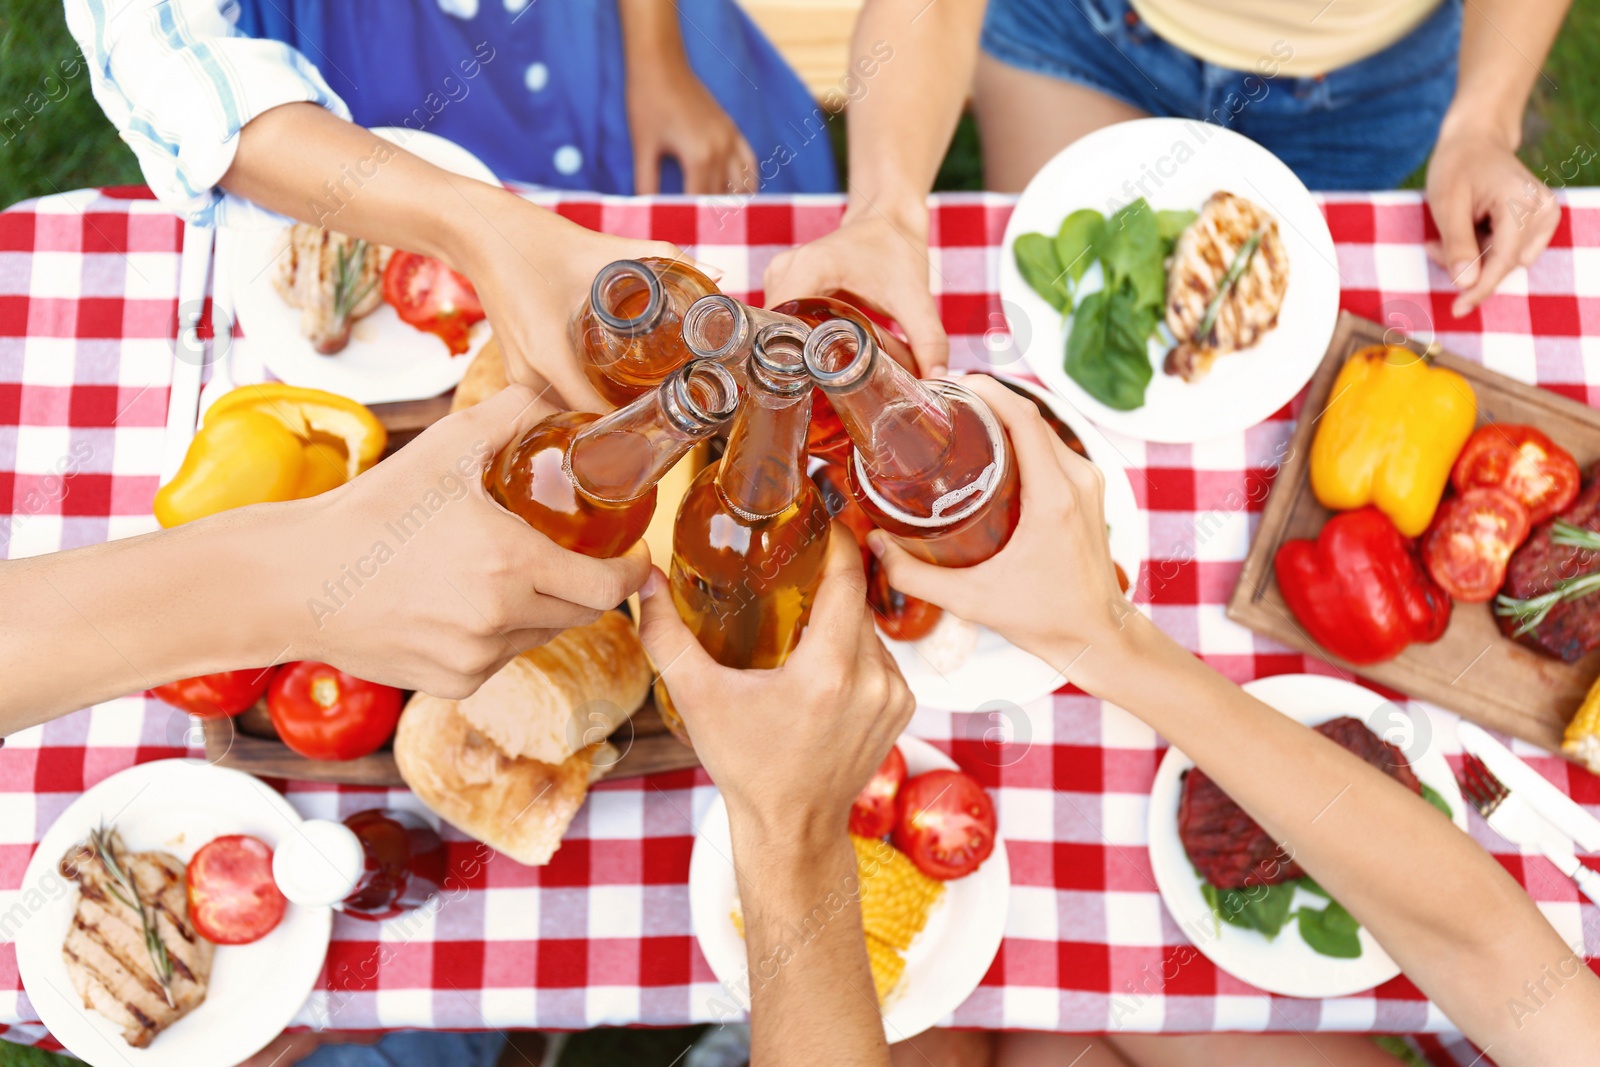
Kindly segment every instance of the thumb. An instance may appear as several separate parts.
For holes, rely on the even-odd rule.
[[[519,438],[543,419],[557,410],[543,398],[543,393],[523,384],[511,384],[488,399],[448,418],[460,420],[484,436],[491,451],[497,452],[507,444]]]
[[[651,567],[648,577],[639,592],[641,609],[639,624],[640,638],[658,674],[665,676],[691,673],[716,665],[681,619],[668,589],[667,580],[659,568]]]
[[[1479,277],[1480,250],[1476,233],[1476,225],[1470,197],[1463,193],[1443,196],[1430,204],[1440,236],[1440,259],[1457,290],[1470,289]]]
[[[914,557],[882,531],[874,529],[868,533],[868,547],[876,557],[891,587],[905,594],[950,609],[956,590],[952,585],[952,572]]]

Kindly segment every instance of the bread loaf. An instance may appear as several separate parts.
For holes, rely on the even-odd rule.
[[[472,359],[455,391],[450,404],[450,412],[455,413],[488,398],[506,387],[509,381],[503,352],[498,337],[491,336]]]

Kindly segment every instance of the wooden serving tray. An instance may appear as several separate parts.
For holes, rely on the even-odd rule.
[[[349,761],[315,761],[299,756],[278,740],[262,703],[232,719],[203,720],[207,761],[262,776],[388,787],[405,787],[389,747],[367,756]],[[692,768],[700,765],[692,749],[677,741],[662,721],[650,696],[642,708],[609,737],[622,756],[604,777],[627,778],[663,771]],[[450,411],[450,395],[424,400],[371,406],[390,434],[384,456],[403,446]]]
[[[1571,665],[1537,653],[1501,635],[1489,604],[1455,604],[1446,634],[1435,644],[1412,644],[1397,659],[1359,668],[1335,659],[1309,639],[1290,614],[1275,579],[1272,558],[1285,540],[1315,537],[1332,512],[1318,503],[1310,487],[1308,465],[1317,414],[1324,410],[1332,384],[1347,358],[1360,348],[1385,342],[1385,327],[1344,312],[1323,361],[1312,381],[1285,459],[1278,473],[1226,613],[1229,618],[1284,644],[1316,655],[1400,692],[1446,707],[1481,725],[1559,752],[1563,730],[1600,670],[1600,649]],[[1406,340],[1405,345],[1465,377],[1476,392],[1479,422],[1520,422],[1535,426],[1572,454],[1585,474],[1600,458],[1600,412],[1546,390],[1512,380],[1438,348]]]

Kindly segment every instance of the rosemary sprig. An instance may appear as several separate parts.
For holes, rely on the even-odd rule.
[[[1196,339],[1203,339],[1210,336],[1221,307],[1227,295],[1247,268],[1262,241],[1265,231],[1264,227],[1256,230],[1239,249],[1220,282],[1217,291],[1209,303],[1196,335]]]
[[[1565,601],[1576,600],[1600,590],[1600,571],[1561,580],[1550,591],[1533,597],[1522,599],[1512,598],[1502,594],[1496,598],[1494,610],[1497,615],[1513,617],[1518,623],[1513,635],[1521,636],[1531,631],[1546,619],[1555,606]]]
[[[1593,551],[1600,551],[1600,532],[1577,526],[1565,520],[1558,520],[1551,526],[1551,541],[1556,544]]]
[[[369,243],[363,239],[356,239],[348,245],[340,244],[337,250],[333,297],[333,310],[335,319],[342,320],[348,318],[351,312],[377,284],[378,278],[369,279],[365,285],[357,285],[364,267]]]
[[[176,1007],[172,992],[173,966],[165,945],[161,939],[152,910],[144,903],[131,876],[117,860],[113,847],[113,836],[115,832],[103,826],[89,832],[90,843],[110,879],[107,889],[122,903],[139,914],[146,947],[154,967],[156,980],[161,985],[168,1005]]]

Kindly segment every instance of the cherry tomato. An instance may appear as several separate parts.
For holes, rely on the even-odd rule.
[[[875,526],[851,494],[848,484],[845,468],[837,464],[828,463],[819,466],[812,476],[830,516],[845,525],[855,537],[862,548],[865,558],[871,558],[866,546],[866,536]]]
[[[859,837],[882,838],[890,833],[895,823],[896,796],[907,775],[907,764],[897,747],[892,747],[881,765],[853,803],[849,817],[849,832]]]
[[[277,927],[286,912],[287,902],[272,876],[273,849],[257,838],[246,835],[226,835],[210,841],[197,852],[187,865],[186,880],[189,916],[197,932],[219,946],[254,943]]]
[[[892,836],[893,845],[906,854],[920,871],[933,879],[948,880],[964,877],[977,869],[993,851],[998,825],[992,799],[977,781],[965,773],[942,768],[911,778],[902,785],[897,800],[898,817]]]
[[[391,256],[383,276],[383,295],[386,302],[393,306],[401,319],[416,328],[435,334],[444,340],[452,355],[463,355],[469,348],[470,327],[486,317],[481,301],[470,281],[438,260],[397,249]]]
[[[1433,579],[1452,597],[1465,603],[1490,601],[1502,584],[1510,556],[1526,537],[1529,529],[1529,514],[1516,497],[1496,487],[1477,487],[1444,501],[1422,542],[1423,559]]]
[[[234,716],[253,706],[267,689],[274,674],[274,668],[253,668],[245,670],[231,670],[179,680],[155,688],[150,691],[161,700],[201,718],[222,718]]]
[[[875,557],[867,563],[868,601],[872,608],[878,629],[887,637],[903,641],[914,641],[926,636],[933,630],[943,613],[942,608],[929,602],[910,596],[892,588],[883,569]]]
[[[1536,428],[1520,424],[1492,423],[1479,428],[1467,441],[1452,470],[1451,480],[1457,491],[1463,494],[1473,487],[1496,487],[1504,490],[1519,501],[1527,511],[1530,524],[1536,525],[1566,509],[1576,497],[1580,487],[1580,471],[1573,457]]]
[[[267,696],[271,722],[286,746],[309,759],[346,760],[364,756],[380,748],[393,734],[402,708],[402,694],[399,689],[362,680],[321,662],[302,661],[286,665],[274,679]]]

